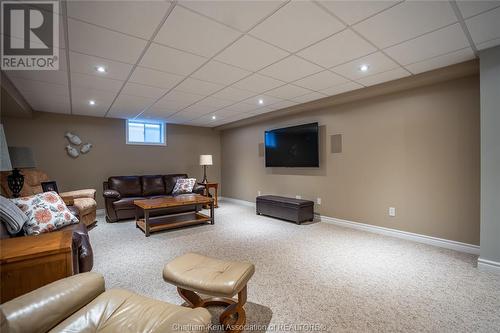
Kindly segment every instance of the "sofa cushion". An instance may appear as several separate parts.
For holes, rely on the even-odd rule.
[[[142,183],[142,195],[145,196],[160,195],[165,194],[165,186],[162,175],[146,175],[148,176],[143,176],[141,177]]]
[[[11,199],[28,217],[28,221],[24,224],[23,228],[26,234],[31,235],[35,235],[59,229],[67,225],[79,222],[77,218],[71,213],[59,195],[55,192],[52,191],[33,195],[34,196]]]
[[[194,178],[188,178],[184,179],[178,179],[174,188],[172,192],[173,195],[185,194],[192,193],[193,187],[194,187],[196,183],[196,179]]]
[[[108,184],[109,188],[118,191],[122,197],[126,197],[141,196],[142,194],[142,188],[140,178],[139,176],[120,176],[118,177],[110,177],[108,180]]]
[[[165,185],[165,194],[169,195],[170,194],[171,194],[173,190],[178,179],[181,179],[188,178],[187,174],[168,174],[170,175],[165,175],[163,176]]]
[[[115,201],[112,203],[114,207],[116,210],[129,209],[135,209],[134,200],[142,200],[146,198],[142,197],[127,197],[119,200]]]

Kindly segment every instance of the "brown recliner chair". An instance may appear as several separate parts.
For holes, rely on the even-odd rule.
[[[84,189],[82,190],[78,190],[58,193],[60,195],[68,206],[74,206],[78,212],[78,214],[80,221],[87,226],[95,223],[97,206],[95,199],[96,189]],[[21,197],[37,194],[43,192],[41,184],[43,182],[49,181],[47,174],[39,170],[33,169],[22,169],[21,172],[24,177],[24,185],[20,194]],[[5,197],[12,197],[12,193],[8,187],[7,178],[10,172],[0,172],[0,182],[2,193]]]
[[[13,333],[76,332],[105,332],[138,333],[142,332],[155,333],[183,332],[187,333],[200,332],[207,332],[211,319],[210,313],[205,308],[197,308],[193,309],[160,301],[139,295],[123,289],[115,289],[105,290],[105,284],[102,275],[95,273],[83,273],[59,280],[0,305],[0,331]]]

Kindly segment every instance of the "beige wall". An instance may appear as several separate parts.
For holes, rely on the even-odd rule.
[[[322,205],[315,205],[316,212],[328,216],[479,245],[479,178],[479,76],[473,76],[337,106],[323,110],[306,112],[296,115],[223,131],[221,139],[222,147],[222,191],[224,196],[253,201],[259,190],[264,194],[276,194],[290,196],[300,195],[304,198],[314,200],[318,197],[322,197]],[[318,121],[320,125],[321,157],[320,168],[304,169],[288,168],[264,168],[264,156],[259,156],[259,147],[266,129],[311,122]],[[343,152],[338,154],[330,154],[330,137],[334,134],[342,134]],[[388,217],[389,206],[397,207],[397,217]]]
[[[198,159],[200,154],[213,154],[214,166],[208,168],[208,179],[216,181],[220,181],[220,134],[212,129],[169,124],[167,128],[167,146],[149,146],[127,145],[125,141],[125,120],[115,119],[64,115],[58,114],[34,112],[32,119],[20,118],[2,118],[9,146],[27,146],[32,148],[38,168],[48,173],[51,179],[56,180],[61,191],[83,188],[96,188],[99,207],[103,209],[102,190],[102,182],[110,176],[115,175],[186,173],[201,180],[203,175]],[[82,155],[75,160],[66,154],[65,147],[68,143],[64,135],[66,131],[78,134],[85,141],[92,143],[95,147],[86,155]]]

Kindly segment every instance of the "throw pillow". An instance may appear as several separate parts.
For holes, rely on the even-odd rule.
[[[177,180],[173,190],[172,193],[174,195],[190,193],[192,193],[192,191],[196,182],[196,178],[185,178],[183,179],[179,179]]]
[[[12,199],[13,202],[27,215],[28,219],[23,228],[26,234],[31,235],[35,235],[56,230],[68,225],[79,222],[77,218],[71,213],[60,196],[54,191],[42,193],[27,197]]]
[[[15,235],[19,233],[22,229],[25,223],[29,218],[17,207],[15,203],[8,199],[0,195],[0,219],[2,223],[4,223],[7,230],[11,235]]]

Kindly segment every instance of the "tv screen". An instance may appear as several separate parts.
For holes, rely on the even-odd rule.
[[[265,155],[266,167],[319,167],[318,131],[318,123],[311,123],[302,125],[290,127],[271,130],[265,132]]]

